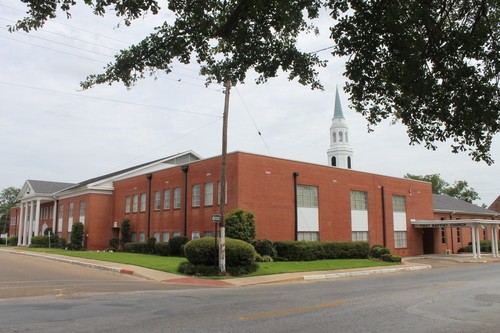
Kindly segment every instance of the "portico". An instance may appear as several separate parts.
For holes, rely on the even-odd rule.
[[[467,227],[471,229],[473,258],[481,258],[480,239],[480,231],[490,226],[491,234],[492,256],[496,258],[500,257],[498,245],[499,237],[499,230],[500,220],[474,219],[463,219],[459,220],[411,220],[411,224],[416,228],[460,228]]]

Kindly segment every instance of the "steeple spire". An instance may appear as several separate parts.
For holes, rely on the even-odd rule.
[[[334,114],[331,127],[330,128],[330,147],[327,152],[328,160],[328,165],[336,167],[350,169],[352,168],[352,161],[353,149],[349,142],[349,130],[344,117],[340,100],[338,89],[338,87],[336,87]]]

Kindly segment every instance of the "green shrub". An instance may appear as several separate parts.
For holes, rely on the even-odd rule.
[[[150,254],[156,254],[155,246],[156,242],[157,241],[155,237],[149,237],[147,243],[147,253]]]
[[[391,262],[401,262],[402,260],[400,256],[388,254],[389,253],[385,253],[381,255],[380,258],[382,261]]]
[[[117,251],[119,247],[120,241],[118,237],[114,237],[109,240],[109,244],[110,248],[114,250],[115,251]]]
[[[457,252],[460,253],[472,253],[472,245],[470,245],[463,247],[459,248]]]
[[[375,258],[381,258],[382,255],[386,254],[390,254],[390,249],[387,248],[381,245],[373,245],[370,251],[370,257]]]
[[[251,243],[254,247],[257,253],[262,256],[267,256],[274,257],[275,255],[275,250],[274,250],[272,241],[271,241],[267,239],[262,239],[258,240],[253,240]]]
[[[326,259],[362,259],[368,257],[369,250],[369,246],[367,242],[338,242],[286,241],[279,241],[274,243],[277,259],[283,261],[306,261]]]
[[[262,255],[257,255],[255,259],[256,262],[272,262],[274,261],[272,257],[267,255],[261,256]]]
[[[215,265],[195,265],[189,262],[184,262],[179,265],[178,271],[183,274],[189,275],[200,276],[216,276],[220,275],[219,267]],[[238,276],[251,273],[257,271],[258,267],[256,263],[252,263],[252,264],[240,266],[227,266],[226,271],[229,275],[234,276]]]
[[[238,208],[231,211],[224,217],[225,223],[225,234],[227,238],[239,239],[249,243],[255,238],[256,234],[255,219],[253,213],[243,210]]]
[[[8,238],[8,245],[11,246],[17,246],[18,242],[18,236],[12,236]]]
[[[184,253],[187,260],[194,265],[211,265],[218,266],[217,253],[217,248],[214,238],[209,237],[190,241],[184,245]],[[246,266],[254,263],[256,253],[253,246],[243,241],[229,238],[226,238],[225,252],[226,264],[227,267]]]
[[[188,242],[188,238],[184,236],[174,236],[168,241],[169,253],[169,255],[174,256],[182,256],[183,254],[182,247]]]
[[[149,252],[148,244],[144,242],[128,242],[123,245],[123,251],[126,252],[133,253],[148,254]]]
[[[82,250],[83,246],[84,234],[84,227],[83,223],[79,222],[77,222],[73,224],[71,233],[70,244],[70,249],[73,250]]]
[[[30,247],[35,248],[48,248],[49,246],[49,236],[33,236],[31,240],[31,242]],[[51,236],[50,239],[50,246],[53,247],[58,247],[58,237],[56,236]],[[17,246],[17,241],[16,244]]]
[[[121,223],[120,232],[120,244],[123,245],[131,241],[131,228],[129,219],[123,219]]]
[[[59,239],[58,237],[58,244],[57,244],[59,248],[64,249],[66,249],[67,243],[65,238],[60,237]]]
[[[156,243],[155,246],[155,251],[157,255],[162,256],[168,256],[169,254],[169,247],[168,243],[164,242],[166,243]]]
[[[491,252],[492,250],[491,241],[487,240],[485,241],[480,241],[480,251],[485,252]],[[460,253],[467,252],[472,252],[472,242],[469,242],[468,246],[463,247],[458,249],[459,254]],[[499,243],[499,248],[500,246],[500,241]]]

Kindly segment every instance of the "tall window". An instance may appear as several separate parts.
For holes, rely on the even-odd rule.
[[[368,241],[368,202],[367,200],[368,196],[367,192],[357,191],[351,191],[350,195],[351,211],[351,216],[352,238],[353,241]]]
[[[213,183],[207,183],[205,184],[204,199],[204,204],[205,206],[209,206],[213,205]]]
[[[181,207],[181,189],[179,188],[175,188],[174,191],[174,209],[177,209]]]
[[[160,210],[161,206],[161,192],[159,191],[155,191],[154,194],[154,210]],[[159,238],[156,239],[159,240]]]
[[[164,198],[163,209],[165,210],[170,209],[171,205],[171,193],[170,189],[166,189],[165,191],[164,189]]]
[[[138,212],[138,202],[139,198],[137,194],[135,195],[133,195],[133,199],[132,212],[134,213]]]
[[[83,223],[85,223],[86,209],[86,202],[83,200],[82,199],[79,203],[79,221]]]
[[[446,229],[443,227],[440,228],[441,242],[442,244],[446,244]]]
[[[64,205],[60,205],[59,207],[58,218],[58,222],[57,229],[58,235],[61,235],[62,233],[64,212]]]
[[[68,220],[68,231],[72,231],[71,230],[73,224],[74,208],[74,203],[72,202],[69,203]]]
[[[351,157],[349,155],[347,158],[347,165],[348,169],[351,169],[352,167]]]
[[[140,204],[140,210],[141,212],[145,212],[146,210],[146,194],[144,193],[143,192],[140,196],[141,203]]]
[[[406,214],[406,204],[404,196],[396,196],[396,195],[392,197],[393,211],[394,235],[394,244],[395,248],[407,248],[407,237]]]
[[[125,213],[130,213],[131,203],[130,196],[126,196],[125,199]]]
[[[310,207],[317,208],[318,206],[318,189],[316,186],[298,185],[297,186],[297,199],[298,207]]]
[[[332,156],[331,161],[332,166],[336,166],[337,162],[336,164],[336,157],[334,156]]]
[[[198,184],[192,186],[192,207],[199,207],[201,199],[200,198],[200,185]]]
[[[332,136],[333,142],[336,143],[336,133],[334,132],[333,131]]]
[[[461,228],[459,227],[457,227],[456,231],[457,239],[457,243],[459,243],[460,245],[461,241]]]
[[[297,239],[303,241],[319,241],[319,220],[318,197],[318,187],[306,185],[297,185],[297,210],[298,222]]]
[[[339,133],[339,142],[343,142],[343,133],[341,130]]]

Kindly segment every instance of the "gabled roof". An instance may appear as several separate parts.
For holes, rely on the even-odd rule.
[[[31,180],[27,180],[28,185],[29,185],[34,192],[29,194],[52,194],[59,191],[70,187],[74,185],[73,183],[54,182],[50,181]]]
[[[490,210],[492,210],[500,213],[500,194],[495,201],[487,208]]]
[[[494,211],[484,208],[478,206],[456,198],[445,195],[439,194],[433,194],[433,211],[438,212],[461,213],[473,215],[480,215],[495,216],[499,214]]]

